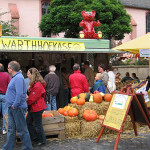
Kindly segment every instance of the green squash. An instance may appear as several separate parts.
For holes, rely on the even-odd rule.
[[[89,102],[90,97],[90,93],[84,93],[86,94],[85,99],[86,102]]]

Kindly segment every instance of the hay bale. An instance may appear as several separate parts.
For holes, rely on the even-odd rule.
[[[88,102],[87,101],[84,105],[80,106],[80,109],[78,106],[79,114],[79,119],[83,119],[83,115],[82,117],[84,111],[88,109],[93,110],[95,110],[98,115],[101,115],[106,114],[107,109],[109,105],[109,102],[107,102],[103,101],[102,103]]]
[[[100,121],[98,118],[97,120],[89,122],[85,121],[86,120],[81,120],[81,134],[82,138],[97,137],[99,133],[101,128]]]
[[[129,115],[127,115],[127,117],[123,126],[123,131],[128,130],[133,130],[133,125],[131,119]]]
[[[68,122],[74,122],[78,120],[78,116],[73,117],[65,116],[65,120],[66,124]]]
[[[78,120],[74,122],[69,122],[65,123],[65,134],[66,138],[71,138],[81,135],[81,129],[80,120]]]

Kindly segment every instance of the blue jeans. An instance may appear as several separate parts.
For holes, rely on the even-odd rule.
[[[0,112],[2,109],[3,121],[3,125],[2,129],[5,130],[6,130],[5,125],[5,117],[4,119],[5,114],[9,113],[8,112],[8,109],[5,98],[5,95],[0,94]]]
[[[42,116],[43,110],[42,111],[34,112],[30,112],[29,110],[27,116],[26,120],[28,128],[30,135],[32,141],[36,140],[38,142],[42,143],[46,143],[46,139],[42,123]]]
[[[23,145],[22,146],[22,150],[32,150],[32,146],[29,133],[28,131],[26,122],[25,117],[25,109],[17,108],[16,109],[8,108],[8,128],[7,139],[6,143],[3,147],[2,149],[5,150],[13,150],[15,142],[16,136],[16,131],[17,129],[18,136],[19,136],[21,140]]]
[[[50,95],[50,103],[47,104],[47,108],[45,109],[46,111],[57,110],[56,97],[55,95]]]

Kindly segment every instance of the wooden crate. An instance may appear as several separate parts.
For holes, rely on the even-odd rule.
[[[58,138],[63,139],[65,139],[65,122],[64,124],[65,119],[63,115],[59,114],[58,112],[53,110],[54,111],[46,111],[42,112],[45,114],[52,113],[53,115],[53,117],[50,117],[42,118],[42,122],[45,133],[46,136],[53,135],[58,135]]]

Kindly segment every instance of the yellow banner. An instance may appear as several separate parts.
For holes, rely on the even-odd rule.
[[[4,49],[9,50],[35,50],[52,51],[83,51],[85,50],[85,46],[84,43],[76,42],[70,42],[56,41],[40,40],[21,39],[2,38],[0,38],[0,50],[6,50]]]

